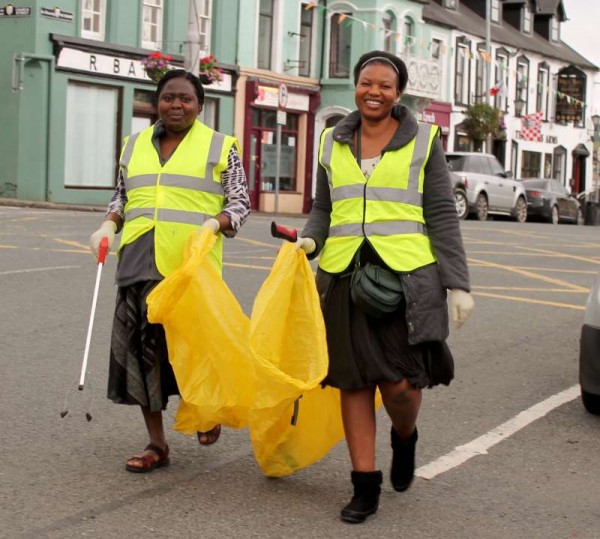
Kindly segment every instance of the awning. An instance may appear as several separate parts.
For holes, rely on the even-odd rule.
[[[575,156],[583,157],[586,158],[590,156],[590,152],[584,144],[580,143],[573,149],[572,154]]]

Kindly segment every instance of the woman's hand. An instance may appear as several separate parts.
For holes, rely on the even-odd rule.
[[[107,255],[113,244],[117,228],[117,225],[114,221],[107,219],[102,224],[98,230],[91,235],[90,240],[90,249],[95,259],[97,260],[99,256],[99,251],[101,239],[104,237],[108,237],[108,248]]]
[[[470,293],[460,289],[450,290],[450,303],[453,321],[458,330],[467,320],[470,316],[474,308],[474,301]]]
[[[316,243],[312,238],[306,237],[307,238],[302,237],[298,237],[297,241],[295,242],[295,246],[296,250],[302,249],[308,255],[314,252],[316,248]]]

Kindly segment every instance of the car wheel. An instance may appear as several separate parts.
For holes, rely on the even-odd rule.
[[[476,203],[477,211],[477,217],[479,221],[487,221],[489,209],[486,194],[480,193],[477,198],[477,205]]]
[[[560,217],[559,215],[559,211],[557,206],[553,206],[551,210],[550,218],[550,222],[556,226],[559,222]]]
[[[581,208],[578,208],[577,213],[577,217],[576,224],[579,225],[584,225],[585,223],[584,217]]]
[[[527,218],[527,204],[525,200],[520,196],[516,203],[515,212],[515,218],[517,222],[522,223],[526,222]]]
[[[468,214],[468,201],[465,192],[461,190],[457,189],[454,193],[455,205],[456,203],[456,209],[459,219],[463,220],[467,218]]]
[[[587,392],[582,389],[581,392],[582,401],[585,408],[589,413],[596,415],[600,415],[600,395],[593,394]]]

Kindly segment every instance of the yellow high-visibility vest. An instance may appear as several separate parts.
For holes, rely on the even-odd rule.
[[[224,193],[221,183],[221,174],[227,167],[229,153],[234,143],[239,150],[237,139],[217,132],[196,120],[169,160],[162,166],[157,152],[152,142],[153,126],[127,138],[121,154],[120,164],[128,200],[125,209],[125,222],[119,249],[135,240],[154,227],[155,260],[159,272],[166,277],[181,265],[185,245],[190,234],[210,218],[220,213],[224,205]],[[220,235],[210,255],[218,268],[222,269],[222,236]]]
[[[333,137],[333,128],[325,130],[320,143],[319,161],[327,172],[332,204],[331,219],[329,233],[319,260],[319,267],[330,273],[340,273],[348,267],[359,247],[366,237],[381,258],[391,269],[401,272],[409,272],[436,261],[427,232],[423,215],[423,193],[424,171],[435,138],[440,128],[429,124],[419,124],[416,137],[404,147],[391,151],[386,151],[370,177],[366,179],[348,145],[336,142]]]

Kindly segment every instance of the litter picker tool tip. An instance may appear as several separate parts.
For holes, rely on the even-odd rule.
[[[297,230],[293,229],[289,229],[281,225],[277,225],[273,220],[271,226],[271,233],[273,237],[289,241],[290,242],[296,242],[298,238]]]

